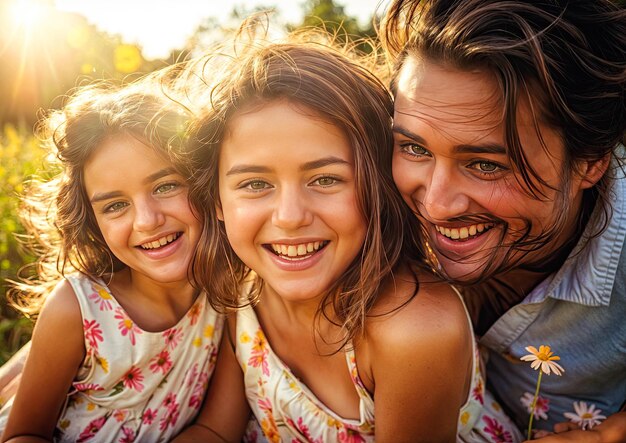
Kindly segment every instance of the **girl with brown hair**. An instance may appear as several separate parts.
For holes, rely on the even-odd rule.
[[[203,410],[196,423],[176,441],[240,441],[244,434],[251,442],[262,435],[270,441],[456,441],[485,441],[492,432],[518,439],[514,426],[501,414],[484,406],[492,404],[484,389],[468,315],[457,292],[433,278],[424,261],[419,236],[408,235],[417,231],[392,183],[390,167],[391,122],[392,104],[386,88],[369,72],[338,51],[316,43],[250,45],[223,63],[208,59],[203,63],[221,65],[223,72],[210,89],[211,104],[194,134],[196,155],[190,195],[203,201],[205,226],[195,273],[217,308],[231,307],[216,370]],[[251,411],[257,420],[246,429]]]

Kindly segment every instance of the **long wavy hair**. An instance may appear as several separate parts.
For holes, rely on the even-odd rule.
[[[523,100],[530,104],[537,129],[539,121],[548,125],[562,136],[565,152],[561,175],[563,179],[557,190],[559,210],[555,223],[538,235],[531,235],[531,221],[525,220],[526,228],[514,239],[504,260],[497,266],[495,255],[477,279],[463,283],[475,284],[515,266],[517,261],[512,256],[515,251],[532,251],[540,249],[566,229],[569,200],[566,193],[573,172],[580,161],[596,162],[612,156],[617,167],[623,167],[623,154],[619,147],[624,141],[626,122],[626,11],[609,0],[552,0],[548,1],[456,0],[394,0],[388,9],[379,30],[382,42],[393,63],[392,90],[395,91],[397,76],[408,57],[416,56],[460,70],[483,69],[493,74],[498,83],[505,140],[508,155],[522,187],[528,195],[538,200],[546,199],[540,188],[548,185],[530,164],[520,141],[516,118],[519,105]],[[576,223],[577,235],[551,255],[563,257],[571,250],[583,232],[593,209],[597,207],[601,215],[595,222],[589,239],[603,231],[611,215],[608,192],[615,170],[609,170],[594,187],[584,192],[583,208]],[[530,269],[543,269],[549,258],[524,266]],[[477,216],[476,222],[490,221]],[[499,243],[504,243],[506,228]]]
[[[119,133],[129,134],[146,143],[166,159],[184,176],[189,176],[188,163],[182,160],[180,147],[184,142],[189,119],[186,111],[159,93],[157,81],[155,77],[124,86],[101,83],[80,87],[67,101],[61,110],[51,112],[38,123],[37,132],[43,147],[49,152],[48,178],[32,179],[22,197],[20,216],[27,233],[23,239],[27,246],[38,258],[33,268],[23,270],[21,281],[16,283],[10,294],[14,304],[26,314],[37,314],[48,291],[66,274],[78,272],[92,278],[109,276],[127,266],[111,253],[99,228],[85,189],[84,176],[84,164],[106,138]]]
[[[346,341],[362,329],[366,316],[376,299],[382,280],[391,274],[402,256],[420,258],[419,242],[403,242],[404,234],[417,232],[416,227],[407,227],[412,218],[394,185],[391,172],[392,120],[393,108],[390,93],[371,72],[352,58],[347,48],[338,48],[297,38],[296,42],[262,43],[255,39],[247,43],[240,43],[235,54],[228,57],[213,54],[197,62],[213,76],[205,80],[209,104],[203,117],[198,120],[190,136],[190,146],[195,153],[194,175],[190,181],[190,197],[202,202],[204,227],[193,269],[198,285],[207,291],[214,308],[223,310],[257,302],[263,283],[257,280],[256,290],[245,300],[241,300],[242,284],[251,271],[236,255],[229,243],[223,223],[214,223],[217,218],[216,208],[220,207],[218,177],[220,148],[232,118],[243,108],[283,100],[314,112],[316,116],[341,129],[348,139],[353,150],[355,165],[355,182],[358,204],[367,225],[367,233],[359,254],[335,283],[325,293],[317,315],[344,327]]]

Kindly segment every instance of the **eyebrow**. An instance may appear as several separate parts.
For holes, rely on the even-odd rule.
[[[507,149],[503,146],[496,143],[486,143],[481,145],[461,144],[454,146],[455,153],[462,154],[499,154],[503,155],[507,154]],[[427,145],[426,140],[422,137],[404,128],[398,126],[394,126],[392,131],[401,134],[415,141]]]
[[[167,167],[155,172],[146,177],[143,181],[144,184],[148,184],[158,180],[169,175],[177,174],[177,171],[172,167]],[[124,194],[120,191],[110,191],[112,192],[95,193],[90,200],[92,204],[118,197],[122,196]]]
[[[320,159],[304,163],[299,169],[301,171],[307,171],[316,169],[331,165],[339,164],[340,165],[349,165],[350,163],[343,159],[333,156],[329,156]],[[234,166],[226,172],[226,176],[228,176],[245,173],[269,173],[273,171],[271,167],[243,164]]]
[[[159,179],[169,175],[178,174],[178,172],[172,167],[168,167],[160,170],[146,177],[143,181],[144,184],[148,184],[155,181],[159,180]]]

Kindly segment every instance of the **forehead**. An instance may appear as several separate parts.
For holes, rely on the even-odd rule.
[[[85,186],[88,192],[95,187],[106,187],[115,186],[122,187],[137,178],[142,178],[148,176],[156,171],[173,166],[168,160],[155,149],[133,135],[124,133],[116,133],[105,138],[90,155],[84,165]]]
[[[415,56],[409,56],[400,71],[396,83],[396,94],[394,106],[396,120],[406,121],[413,118],[440,129],[445,128],[447,132],[458,131],[465,134],[471,126],[473,131],[491,131],[502,123],[502,98],[496,79],[489,72],[482,70],[462,70],[446,66]]]
[[[220,159],[237,160],[239,156],[244,155],[266,160],[276,163],[276,152],[284,152],[288,157],[311,156],[318,156],[331,154],[352,157],[352,146],[342,128],[330,122],[319,113],[309,107],[284,100],[279,100],[266,103],[259,106],[245,107],[230,119],[220,151]]]

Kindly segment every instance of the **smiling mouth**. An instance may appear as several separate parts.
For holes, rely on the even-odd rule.
[[[316,242],[311,242],[296,244],[285,244],[273,243],[265,245],[265,247],[277,256],[289,260],[302,260],[316,253],[325,247],[330,241],[314,241]]]
[[[182,232],[178,232],[176,233],[167,235],[156,240],[139,245],[140,248],[146,250],[152,250],[160,248],[169,244],[173,242],[179,238],[182,234]]]
[[[458,228],[451,228],[434,225],[438,233],[452,240],[459,241],[466,241],[477,237],[485,233],[494,227],[495,223],[480,223]]]

